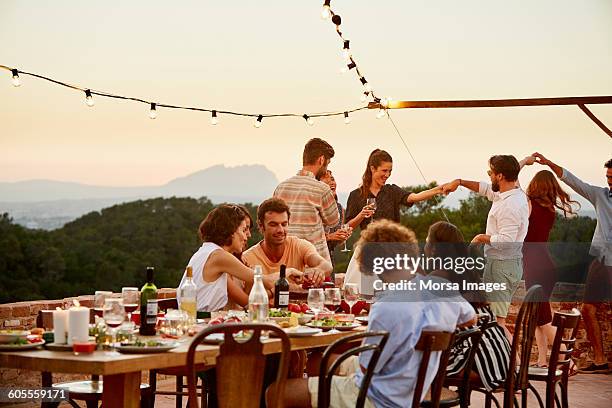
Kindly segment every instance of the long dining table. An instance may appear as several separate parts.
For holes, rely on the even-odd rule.
[[[42,349],[19,351],[0,352],[0,367],[55,373],[86,374],[103,376],[103,389],[102,402],[105,407],[119,407],[134,408],[139,407],[140,397],[141,371],[184,366],[191,337],[182,338],[179,347],[166,352],[153,354],[123,354],[116,351],[96,351],[90,354],[83,354],[75,355],[71,352],[53,351]],[[323,332],[316,335],[305,337],[290,337],[291,350],[303,350],[324,347],[341,338],[361,330],[365,330],[364,326],[351,331],[331,332]],[[197,347],[195,363],[199,365],[214,366],[219,352],[219,345],[202,344]],[[263,340],[264,345],[263,350],[264,354],[273,354],[281,351],[280,340],[272,338]]]

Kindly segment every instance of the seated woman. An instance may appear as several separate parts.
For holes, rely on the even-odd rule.
[[[508,371],[510,352],[510,345],[501,326],[495,325],[486,329],[476,352],[474,365],[476,374],[486,389],[491,390],[497,388],[505,381]],[[425,256],[433,258],[440,258],[465,259],[470,256],[467,245],[461,232],[452,224],[440,221],[430,226],[425,247]],[[458,283],[462,295],[474,308],[479,317],[486,322],[496,322],[496,317],[490,308],[483,293],[477,290],[467,291],[463,290],[463,281],[477,283],[481,281],[478,270],[474,268],[457,271],[458,262],[454,262],[455,270],[436,269],[430,274],[441,276],[452,282]],[[459,344],[454,344],[447,368],[447,376],[453,376],[458,374],[464,369],[472,342],[469,339]],[[473,327],[459,327],[458,331],[472,329]]]
[[[209,312],[217,311],[225,307],[228,302],[228,283],[236,291],[240,285],[228,281],[228,276],[244,281],[246,286],[244,293],[247,299],[253,282],[253,270],[247,267],[236,258],[234,254],[244,251],[249,235],[250,217],[240,205],[222,204],[211,211],[200,224],[199,235],[204,243],[191,258],[188,264],[193,270],[193,280],[197,287],[197,310],[203,312]],[[266,289],[273,289],[275,281],[279,278],[277,274],[263,276],[263,283]],[[287,271],[287,278],[297,281],[301,281],[301,271]],[[187,278],[184,274],[181,283]]]

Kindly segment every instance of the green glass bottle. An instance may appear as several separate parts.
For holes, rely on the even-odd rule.
[[[156,327],[158,307],[157,300],[157,288],[153,282],[154,276],[154,267],[146,267],[146,275],[147,279],[145,285],[141,288],[140,303],[140,309],[141,317],[139,333],[142,335],[156,335]]]

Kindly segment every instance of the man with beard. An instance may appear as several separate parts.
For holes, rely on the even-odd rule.
[[[324,227],[337,225],[339,219],[338,210],[334,195],[329,186],[319,180],[326,172],[331,159],[334,155],[334,150],[331,145],[319,138],[313,138],[306,143],[303,154],[303,167],[296,175],[280,183],[277,187],[273,195],[277,198],[283,199],[287,204],[293,217],[292,222],[288,229],[288,234],[311,242],[316,248],[318,253],[326,260],[331,262],[330,256],[326,241]]]
[[[248,266],[261,265],[264,275],[278,272],[282,264],[287,265],[287,270],[294,269],[302,271],[306,268],[311,268],[312,275],[307,278],[312,280],[315,285],[320,285],[326,276],[330,275],[332,268],[331,263],[319,255],[314,245],[307,241],[294,236],[286,236],[289,226],[290,210],[287,204],[279,198],[270,198],[260,204],[257,213],[257,225],[263,236],[263,240],[250,248],[242,254],[242,259]]]
[[[508,309],[513,296],[523,275],[522,244],[527,233],[529,220],[529,208],[527,196],[518,184],[518,175],[524,164],[532,165],[536,159],[532,156],[528,156],[519,163],[513,155],[494,155],[489,160],[489,168],[487,172],[490,178],[490,183],[457,179],[442,186],[443,192],[447,193],[455,191],[460,185],[488,198],[493,204],[488,214],[485,234],[478,234],[473,238],[472,243],[485,245],[484,251],[486,260],[483,282],[505,284],[505,289],[487,293],[488,300],[499,325],[504,328],[506,335],[510,338],[510,334],[505,325]]]

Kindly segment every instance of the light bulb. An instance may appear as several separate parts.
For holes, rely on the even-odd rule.
[[[19,87],[21,84],[17,69],[12,69],[12,83],[15,87]]]
[[[371,86],[367,81],[364,85],[364,87],[367,92],[371,92],[372,90]]]
[[[378,114],[377,112],[376,118],[379,119],[383,118],[385,115],[385,110],[383,109],[379,109]]]
[[[342,56],[347,62],[350,61],[351,58],[351,54],[350,49],[343,49],[342,52]]]
[[[86,101],[86,105],[90,107],[93,107],[95,103],[92,96],[91,92],[88,88],[86,91],[85,89]]]
[[[315,125],[314,124],[314,122],[313,118],[309,117],[308,115],[304,114],[303,117],[308,125],[311,126]]]
[[[363,92],[360,97],[361,102],[366,102],[367,98],[369,95],[369,93],[367,92]]]
[[[218,123],[217,113],[216,110],[213,110],[211,116],[211,124],[213,125],[217,125]]]
[[[344,123],[346,124],[350,124],[351,121],[349,116],[348,112],[344,112]]]
[[[385,108],[389,107],[388,106],[388,99],[384,97],[380,99],[380,105]]]
[[[256,128],[260,128],[262,125],[263,116],[261,115],[259,115],[255,123],[254,122],[254,127]]]
[[[331,13],[329,4],[325,4],[322,9],[321,12],[321,18],[325,20],[330,18],[331,17]]]
[[[339,71],[342,75],[343,74],[347,72],[349,71],[347,70],[349,70],[347,65],[342,66],[339,70]]]
[[[150,108],[149,115],[150,119],[154,119],[157,117],[156,104],[157,103],[151,103]]]

